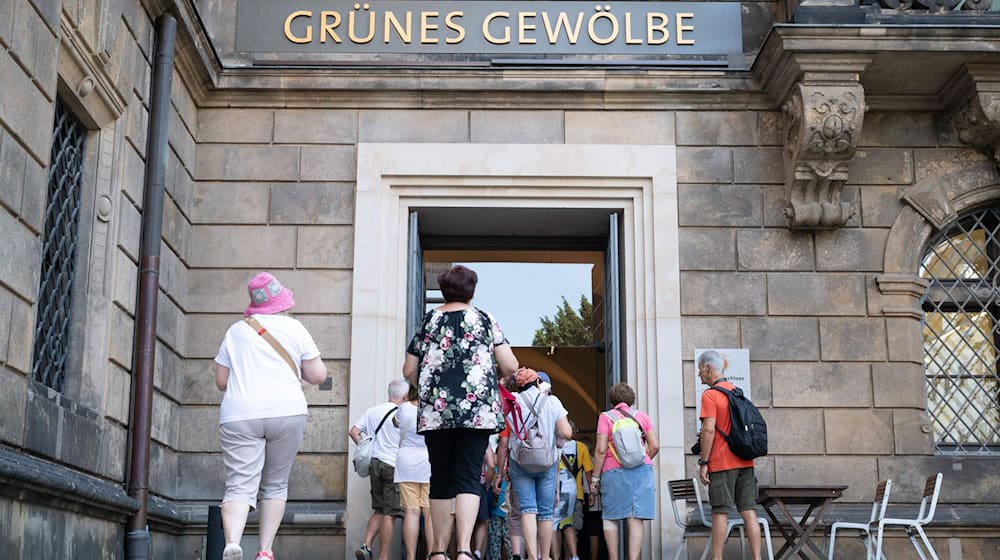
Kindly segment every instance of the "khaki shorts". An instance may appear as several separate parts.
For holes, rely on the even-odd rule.
[[[709,496],[709,501],[712,507],[712,513],[728,513],[734,506],[739,511],[751,510],[756,505],[758,489],[753,467],[747,467],[710,473]]]
[[[429,494],[430,488],[430,483],[406,482],[399,483],[400,502],[403,509],[420,508],[430,508]]]
[[[398,517],[403,517],[403,512],[400,506],[400,497],[398,485],[394,483],[394,467],[374,457],[371,462],[370,471],[371,493],[372,509],[376,513]]]

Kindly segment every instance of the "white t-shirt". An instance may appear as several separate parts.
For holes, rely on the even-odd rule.
[[[373,437],[373,457],[391,466],[395,466],[400,440],[399,429],[393,425],[393,416],[397,411],[389,415],[383,424],[382,421],[391,410],[398,408],[396,404],[389,402],[370,407],[354,425],[361,431]],[[382,423],[381,429],[378,429],[380,423]]]
[[[257,334],[252,327],[241,320],[229,326],[214,362],[229,368],[230,372],[227,388],[220,407],[220,423],[252,419],[280,417],[307,414],[307,404],[302,390],[299,371],[294,374],[288,364],[263,337]],[[320,353],[313,339],[302,323],[295,319],[284,315],[253,315],[256,320],[276,339],[291,357],[300,371],[302,361],[319,357]]]
[[[516,394],[520,406],[524,424],[529,426],[533,421],[534,416],[531,412],[529,404],[535,407],[539,415],[539,427],[542,433],[551,435],[551,443],[554,454],[558,457],[555,431],[555,427],[558,420],[569,414],[558,397],[550,394],[547,396],[541,395],[537,386],[533,386]],[[512,451],[517,442],[517,438],[512,435],[509,440],[509,445]]]
[[[395,465],[394,478],[395,483],[406,482],[429,483],[431,473],[428,452],[423,435],[416,433],[418,414],[418,407],[410,402],[404,402],[396,413],[399,433],[399,448]]]

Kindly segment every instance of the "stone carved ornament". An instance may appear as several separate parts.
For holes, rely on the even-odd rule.
[[[965,100],[957,109],[952,116],[952,124],[959,140],[965,144],[970,145],[992,157],[1000,165],[1000,93],[988,92],[979,92],[969,96]]]
[[[844,226],[853,214],[853,206],[841,199],[844,184],[847,180],[850,163],[860,139],[865,109],[863,89],[861,85],[810,85],[797,83],[783,106],[785,117],[785,158],[787,205],[785,212],[790,229],[832,229]]]
[[[988,11],[992,6],[994,0],[966,0],[959,5],[962,0],[879,0],[879,4],[884,8],[896,10],[911,10],[916,5],[918,10],[925,10],[933,12],[945,12],[957,9],[975,11]],[[863,4],[875,3],[873,2],[863,2]]]

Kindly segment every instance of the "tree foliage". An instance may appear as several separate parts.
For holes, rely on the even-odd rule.
[[[574,309],[564,297],[553,318],[544,315],[540,320],[542,326],[535,331],[532,343],[533,346],[559,346],[570,347],[589,346],[592,341],[592,324],[593,306],[586,296],[582,294],[579,304],[579,309]]]

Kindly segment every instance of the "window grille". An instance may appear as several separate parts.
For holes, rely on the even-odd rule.
[[[34,380],[61,392],[64,385],[72,307],[72,289],[75,273],[86,130],[83,125],[61,101],[57,99],[48,178],[47,202],[43,235],[42,260],[35,331],[32,376]]]
[[[932,423],[936,449],[940,453],[975,454],[1000,454],[1000,380],[998,376],[997,359],[1000,346],[1000,231],[1000,207],[970,212],[934,237],[923,257],[919,275],[930,282],[923,300],[924,320],[923,326],[925,375],[929,415]]]

